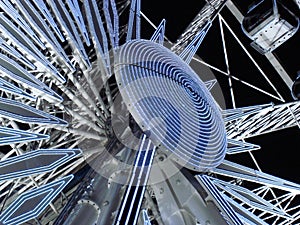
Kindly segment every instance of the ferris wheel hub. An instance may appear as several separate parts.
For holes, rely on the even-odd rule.
[[[148,133],[151,140],[159,147],[165,149],[173,159],[183,166],[198,171],[206,171],[219,165],[222,161],[225,155],[227,145],[225,128],[221,114],[212,96],[206,86],[188,64],[184,62],[181,58],[162,45],[146,40],[133,40],[121,46],[116,55],[115,60],[115,72],[117,83],[124,101],[129,111],[137,123],[143,131]]]

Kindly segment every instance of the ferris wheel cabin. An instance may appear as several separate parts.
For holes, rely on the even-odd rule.
[[[271,52],[282,44],[294,35],[297,31],[299,27],[299,19],[294,11],[299,9],[296,5],[296,7],[286,4],[289,1],[263,0],[254,2],[250,7],[242,22],[242,27],[243,31],[252,41],[251,46],[253,47],[262,54],[267,54],[265,53]]]

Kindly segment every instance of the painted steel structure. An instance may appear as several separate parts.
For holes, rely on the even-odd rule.
[[[263,172],[252,154],[261,147],[247,142],[248,138],[282,129],[298,126],[299,101],[286,102],[246,48],[239,40],[221,13],[226,6],[241,23],[243,17],[232,1],[209,0],[177,41],[170,47],[165,46],[171,42],[165,37],[166,19],[156,27],[141,10],[142,1],[86,0],[57,0],[37,1],[5,0],[0,2],[0,120],[1,124],[0,133],[0,224],[128,224],[231,224],[296,224],[300,222],[299,203],[300,185]],[[237,107],[235,92],[230,84],[230,101],[233,107],[224,109],[212,93],[218,79],[205,79],[190,66],[193,61],[225,76],[231,85],[234,79],[280,103],[276,104],[270,103]],[[269,92],[231,74],[224,35],[224,27],[228,30],[274,92]],[[219,22],[227,71],[217,68],[196,57],[196,53],[215,21]],[[228,160],[226,155],[249,154],[257,168],[250,168]],[[142,18],[155,28],[149,41],[142,38],[141,27]],[[281,77],[286,81],[288,76],[277,60],[271,59],[271,64],[277,68]]]
[[[222,161],[226,153],[226,149],[227,145],[225,127],[223,121],[222,115],[213,98],[207,89],[205,84],[200,80],[198,76],[183,60],[185,54],[176,55],[166,48],[159,44],[144,40],[133,40],[120,47],[116,56],[115,63],[115,73],[120,92],[128,109],[135,120],[144,132],[148,132],[153,142],[161,148],[171,151],[171,157],[176,161],[184,166],[197,171],[206,171],[219,165]],[[197,35],[192,45],[187,47],[187,53],[192,49],[197,49],[197,43],[201,43]],[[156,118],[160,118],[161,121],[153,122]],[[202,32],[201,37],[207,32]]]

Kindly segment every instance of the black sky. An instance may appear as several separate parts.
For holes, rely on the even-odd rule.
[[[298,155],[300,135],[300,131],[298,127],[294,127],[279,131],[258,136],[249,139],[248,142],[260,145],[261,149],[254,152],[253,153],[260,166],[263,171],[300,184],[300,164],[298,161]],[[178,2],[167,0],[163,5],[161,0],[144,0],[142,3],[142,12],[157,26],[162,19],[166,19],[166,35],[170,40],[174,42],[184,30],[206,2],[203,0],[187,0]],[[221,10],[221,14],[234,32],[238,35],[240,39],[248,50],[259,63],[261,67],[278,90],[286,102],[294,101],[288,88],[274,69],[264,56],[257,52],[249,46],[251,41],[243,34],[240,25],[226,7]],[[232,74],[268,90],[272,92],[272,90],[260,75],[251,62],[233,38],[229,38],[227,41],[230,63],[230,70]],[[218,21],[216,19],[196,54],[204,60],[222,68],[225,68]],[[293,81],[297,72],[300,68],[298,55],[300,48],[300,30],[292,37],[276,49],[273,53],[281,63],[290,76]],[[270,103],[280,104],[280,102],[262,94],[252,90],[238,82],[233,83],[236,93],[236,106],[238,107]],[[224,94],[227,104],[227,109],[232,106],[229,97],[227,79],[215,73],[217,80],[224,86]],[[240,10],[245,14],[252,0],[234,0]],[[148,39],[154,30],[143,20],[142,38]],[[242,164],[247,164],[250,155],[228,157]],[[229,30],[224,30],[225,34],[229,34]]]

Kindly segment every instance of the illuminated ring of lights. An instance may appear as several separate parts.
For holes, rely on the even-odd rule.
[[[224,158],[226,150],[227,144],[225,128],[221,114],[213,98],[205,85],[194,71],[183,60],[168,49],[161,45],[147,40],[134,40],[125,44],[119,48],[115,58],[115,73],[117,82],[123,99],[133,117],[137,123],[144,132],[148,132],[150,139],[161,148],[166,150],[172,158],[182,165],[188,168],[199,171],[205,171],[214,168],[220,164]]]

